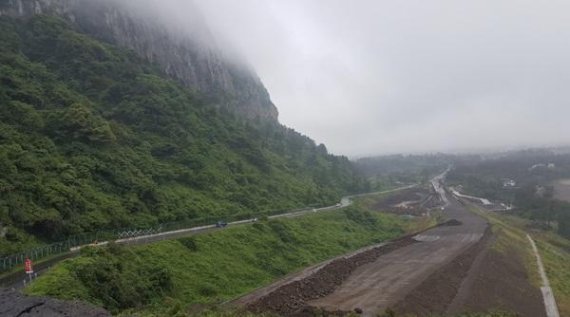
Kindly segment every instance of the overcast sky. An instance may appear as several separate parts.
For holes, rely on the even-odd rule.
[[[405,152],[449,151],[523,146],[568,144],[570,131],[570,1],[479,0],[475,1],[395,0],[195,0],[214,31],[228,39],[244,54],[263,81],[280,112],[281,122],[325,144],[331,152],[351,156]]]

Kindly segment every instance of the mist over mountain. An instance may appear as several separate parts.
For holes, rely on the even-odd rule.
[[[226,45],[220,46],[210,31],[198,8],[194,6],[192,1],[185,1],[181,11],[172,10],[175,4],[181,2],[174,0],[160,1],[144,0],[140,1],[106,0],[91,1],[85,0],[8,0],[0,4],[0,15],[27,17],[39,14],[53,14],[73,22],[78,29],[100,39],[137,52],[150,62],[158,64],[165,73],[192,89],[199,91],[211,101],[234,111],[243,117],[251,119],[258,118],[277,120],[278,111],[271,101],[267,91],[255,73],[248,65],[246,61]]]
[[[8,0],[0,4],[0,105],[0,253],[6,255],[37,245],[101,231],[123,228],[149,228],[168,223],[196,224],[266,215],[288,209],[336,203],[345,193],[366,191],[369,185],[356,171],[347,158],[330,154],[325,146],[279,123],[276,110],[259,78],[237,54],[222,49],[210,34],[198,11],[184,17],[196,17],[184,29],[184,33],[176,33],[173,24],[162,23],[158,2],[135,11],[140,2],[69,0]]]

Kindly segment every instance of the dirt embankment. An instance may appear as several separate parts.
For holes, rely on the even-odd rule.
[[[505,253],[501,253],[491,248],[495,238],[489,228],[482,239],[476,244],[470,247],[451,262],[441,268],[432,275],[392,308],[398,315],[429,316],[436,314],[446,314],[473,313],[495,311],[506,311],[522,317],[545,317],[545,311],[540,290],[530,284],[524,263],[518,254],[512,250]]]
[[[386,197],[382,198],[377,201],[370,207],[374,210],[403,215],[410,215],[421,216],[427,213],[430,208],[432,208],[442,205],[437,195],[432,190],[428,190],[424,188],[411,188]]]
[[[521,317],[546,317],[545,309],[541,292],[538,288],[530,284],[528,275],[521,255],[512,250],[501,252],[490,248],[483,256],[481,260],[469,273],[466,282],[471,284],[469,288],[460,291],[457,298],[462,300],[449,306],[449,312],[454,314],[465,312],[506,311],[512,312]]]
[[[12,317],[17,316],[26,317],[30,316],[55,317],[73,316],[92,317],[109,317],[112,315],[104,309],[93,306],[89,304],[76,301],[65,301],[42,297],[37,297],[25,296],[17,292],[2,288],[0,288],[0,317]]]
[[[400,314],[404,315],[408,314],[420,316],[427,316],[433,314],[442,314],[446,312],[448,307],[452,302],[458,292],[472,265],[478,256],[484,249],[488,247],[492,234],[488,228],[481,240],[464,251],[452,261],[439,269],[429,277],[393,307],[393,310]]]
[[[303,279],[284,285],[254,302],[247,305],[246,309],[250,311],[258,313],[263,312],[272,312],[284,316],[294,316],[313,315],[313,309],[306,306],[307,302],[330,294],[357,268],[365,264],[373,262],[382,255],[397,249],[417,242],[411,236],[407,236],[380,247],[374,248],[357,254],[347,258],[340,258],[329,263],[313,274]],[[336,314],[342,315],[343,311]]]

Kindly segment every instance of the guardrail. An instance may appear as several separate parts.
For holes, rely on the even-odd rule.
[[[23,266],[25,260],[28,258],[35,262],[43,259],[70,252],[77,252],[83,246],[104,241],[126,240],[134,238],[153,235],[161,233],[214,224],[220,220],[231,222],[239,221],[257,217],[282,215],[309,210],[321,207],[316,205],[311,207],[307,207],[291,210],[278,210],[255,214],[242,214],[233,216],[221,217],[216,218],[212,217],[192,219],[182,221],[165,223],[150,227],[142,228],[125,228],[113,230],[101,231],[94,233],[77,236],[64,241],[44,245],[33,248],[11,255],[0,257],[0,272],[5,272],[19,266]]]
[[[97,232],[74,237],[64,241],[40,246],[11,255],[0,258],[0,274],[19,266],[23,266],[25,259],[29,258],[35,262],[46,258],[73,252],[77,252],[84,246],[100,242],[107,243],[110,241],[115,241],[121,243],[127,243],[132,239],[151,236],[163,233],[173,232],[178,230],[183,231],[198,227],[213,225],[220,220],[234,223],[263,217],[274,218],[284,216],[300,214],[306,211],[332,210],[332,209],[345,207],[349,205],[351,198],[368,195],[393,192],[414,187],[419,184],[412,184],[412,185],[396,188],[389,190],[367,193],[355,194],[343,197],[340,203],[329,206],[313,204],[302,208],[290,210],[276,210],[258,213],[239,214],[233,216],[200,218],[174,222],[165,223],[150,227],[144,228],[127,228]]]

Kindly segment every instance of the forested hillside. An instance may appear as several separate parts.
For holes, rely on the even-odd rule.
[[[75,30],[64,21],[54,17],[39,16],[28,20],[0,17],[0,176],[0,253],[6,254],[30,244],[58,240],[78,234],[107,228],[144,227],[160,223],[212,216],[224,216],[336,202],[343,193],[365,191],[368,183],[357,176],[347,158],[328,154],[325,147],[294,131],[270,120],[246,121],[229,112],[209,104],[206,99],[169,79],[156,67],[144,61],[131,52],[94,39]]]

